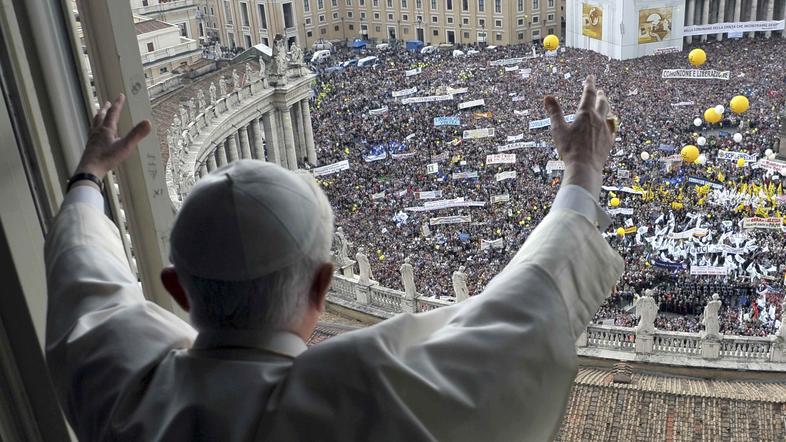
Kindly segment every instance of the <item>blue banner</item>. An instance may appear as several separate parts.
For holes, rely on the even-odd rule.
[[[682,270],[687,269],[687,265],[682,263],[671,262],[658,259],[653,261],[653,265],[656,267],[665,269],[670,271],[675,272]]]
[[[674,145],[664,144],[661,143],[658,148],[660,151],[667,152],[673,152],[677,149],[676,148]]]
[[[434,117],[433,121],[434,127],[445,126],[461,126],[460,117],[450,116],[452,117]]]

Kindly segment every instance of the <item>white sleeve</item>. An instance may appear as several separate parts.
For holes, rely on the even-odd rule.
[[[61,207],[65,207],[72,204],[79,203],[83,203],[95,208],[103,213],[104,205],[103,197],[100,191],[91,186],[73,186],[65,196]]]
[[[561,209],[568,209],[579,213],[589,220],[591,224],[598,226],[600,231],[605,231],[611,223],[611,219],[589,192],[580,186],[574,185],[563,185],[558,192],[552,205],[552,210]]]

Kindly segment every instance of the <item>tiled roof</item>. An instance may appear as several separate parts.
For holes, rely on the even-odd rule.
[[[633,373],[630,384],[612,383],[613,371],[606,369],[581,367],[578,371],[563,420],[554,441],[642,441],[786,441],[786,382],[765,382],[709,379],[663,375]],[[320,323],[309,340],[309,345],[314,345],[353,328],[338,324]]]
[[[152,19],[135,23],[136,34],[139,35],[173,27],[173,25],[159,20]]]

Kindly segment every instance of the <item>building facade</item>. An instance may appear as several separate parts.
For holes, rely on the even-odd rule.
[[[376,41],[405,40],[419,40],[433,45],[446,43],[458,45],[481,43],[492,45],[520,44],[540,40],[547,34],[563,35],[564,0],[294,0],[290,1],[254,0],[208,0],[204,7],[208,33],[216,36],[226,47],[239,46],[247,48],[258,43],[268,44],[279,33],[307,48],[319,40],[346,41],[358,38]]]
[[[685,0],[685,26],[724,23],[748,22],[782,20],[786,19],[786,3],[782,0]],[[702,42],[711,39],[722,40],[725,33],[707,34],[695,36],[685,36],[685,42],[691,43],[697,40]],[[747,32],[735,36],[753,38],[757,35],[767,38],[771,37],[774,33],[786,38],[786,30],[775,31]],[[726,33],[727,38],[733,36]]]
[[[198,62],[201,58],[202,49],[197,40],[182,36],[182,28],[177,25],[146,17],[135,16],[134,19],[138,45],[147,85],[151,86],[167,80],[172,77],[177,70]]]
[[[204,22],[203,9],[199,7],[204,5],[206,0],[130,0],[131,9],[133,14],[148,17],[176,25],[180,30],[180,35],[184,37],[197,40],[206,35]]]

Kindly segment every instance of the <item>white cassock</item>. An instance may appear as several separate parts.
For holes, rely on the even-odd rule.
[[[601,237],[591,220],[603,218],[597,205],[584,190],[565,185],[551,211],[504,270],[490,282],[482,294],[461,303],[420,314],[402,314],[374,326],[341,335],[308,349],[302,340],[292,333],[216,330],[198,332],[172,314],[145,299],[136,278],[130,271],[117,229],[100,211],[100,195],[93,188],[77,187],[69,193],[47,240],[46,257],[49,297],[47,332],[47,360],[61,404],[80,441],[237,440],[296,441],[476,441],[549,440],[558,429],[576,371],[575,342],[621,274],[624,262]]]

